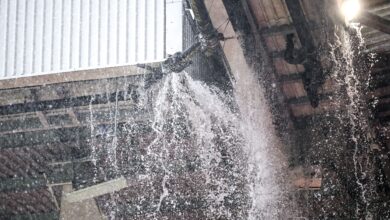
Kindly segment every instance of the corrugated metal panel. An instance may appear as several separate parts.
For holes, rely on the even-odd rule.
[[[167,53],[171,53],[181,50],[182,5],[181,0],[0,0],[0,67],[0,78],[5,78],[53,72],[60,72],[73,70],[132,64],[139,62],[162,60]]]

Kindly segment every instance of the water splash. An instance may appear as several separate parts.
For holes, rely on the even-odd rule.
[[[267,104],[260,94],[250,94],[250,97],[239,94],[245,103],[241,103],[241,115],[233,106],[229,106],[223,101],[229,98],[216,88],[211,88],[201,82],[195,81],[186,73],[167,75],[157,97],[154,112],[154,120],[152,128],[156,134],[156,138],[148,147],[148,154],[155,156],[153,161],[158,161],[164,175],[161,182],[163,188],[155,211],[160,211],[164,199],[171,195],[166,183],[177,171],[174,167],[183,167],[188,155],[194,155],[198,158],[196,170],[200,172],[204,177],[203,185],[198,185],[199,190],[203,190],[208,206],[208,217],[213,217],[256,219],[266,219],[281,216],[281,203],[283,191],[280,187],[280,180],[283,175],[280,169],[283,164],[278,154],[279,150],[273,135],[273,128],[267,108]],[[245,89],[240,87],[241,92]]]
[[[113,134],[128,143],[117,142],[102,146],[128,151],[121,158],[119,170],[128,173],[137,185],[141,185],[151,191],[138,193],[136,197],[126,209],[117,194],[111,195],[104,206],[110,219],[116,218],[122,210],[137,210],[136,214],[132,211],[128,215],[140,215],[138,217],[146,219],[159,219],[169,214],[181,216],[187,211],[201,213],[201,219],[287,219],[288,213],[285,208],[284,199],[287,191],[283,184],[285,161],[280,152],[280,145],[275,137],[271,116],[266,102],[256,81],[249,85],[237,80],[234,86],[234,95],[223,92],[202,82],[193,80],[188,73],[167,74],[161,81],[147,90],[139,91],[141,105],[147,106],[152,103],[151,109],[145,110],[138,107],[136,112],[128,115],[126,126],[117,135],[114,128]],[[136,115],[138,111],[150,112],[151,119],[146,129],[137,126]],[[131,167],[123,167],[127,164],[132,164],[139,167],[135,169]],[[237,99],[237,105],[231,104],[233,99]],[[139,163],[132,163],[138,157]],[[141,142],[136,142],[136,138],[141,138]],[[129,162],[123,161],[129,157]],[[140,155],[131,155],[132,152]],[[110,133],[107,129],[105,133]]]
[[[199,193],[203,194],[209,209],[208,216],[232,217],[240,214],[232,214],[232,209],[223,205],[228,196],[235,192],[238,186],[236,181],[228,181],[229,178],[234,179],[241,175],[238,171],[242,162],[237,159],[241,158],[238,146],[234,144],[240,139],[233,122],[238,117],[218,98],[217,94],[203,85],[192,80],[188,74],[174,74],[167,76],[156,98],[154,112],[154,121],[152,127],[156,135],[155,139],[148,147],[148,153],[159,166],[163,175],[161,183],[162,192],[155,211],[161,211],[163,202],[173,192],[167,185],[171,178],[175,178],[183,172],[189,172],[196,176],[200,176],[203,180],[197,184]],[[151,163],[149,169],[150,171],[155,163]],[[192,164],[188,164],[188,160],[192,161]]]
[[[249,183],[251,189],[250,196],[252,205],[250,210],[249,219],[285,219],[291,216],[286,196],[291,192],[286,172],[287,168],[286,161],[287,161],[282,152],[282,144],[277,137],[275,128],[272,122],[272,115],[267,101],[264,95],[265,93],[253,72],[240,72],[235,74],[235,80],[233,84],[234,91],[234,95],[238,105],[241,117],[239,123],[246,143],[242,146],[248,156],[248,172],[251,174]]]

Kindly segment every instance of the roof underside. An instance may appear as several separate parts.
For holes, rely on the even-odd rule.
[[[284,0],[247,0],[250,12],[256,23],[259,32],[262,37],[268,53],[272,60],[273,65],[283,92],[293,117],[298,119],[334,111],[340,107],[338,103],[334,102],[335,93],[340,89],[335,81],[332,77],[326,77],[325,83],[319,90],[320,105],[314,109],[310,104],[303,81],[303,75],[306,71],[304,66],[300,64],[296,65],[287,63],[284,59],[284,51],[286,48],[286,35],[290,33],[296,33],[296,27],[301,24],[294,24],[287,6]],[[365,26],[363,26],[362,33],[365,51],[379,53],[379,61],[372,71],[373,73],[379,71],[379,75],[373,77],[372,82],[372,92],[367,95],[366,99],[372,100],[373,96],[387,96],[390,92],[387,88],[388,84],[382,80],[389,78],[386,63],[385,53],[390,51],[388,39],[390,35],[386,34]],[[323,48],[329,46],[332,42],[328,40],[328,36],[332,31],[333,27],[328,25],[326,21],[329,11],[335,11],[336,2],[330,2],[306,0],[300,0],[306,21],[309,27],[314,40],[318,51],[324,51]],[[387,18],[390,14],[390,4],[386,1],[365,1],[371,4],[366,5],[372,13]],[[321,59],[324,68],[329,67],[329,62],[325,59],[328,54],[323,53]],[[302,45],[298,40],[297,44],[299,49]],[[380,86],[376,81],[381,81]]]

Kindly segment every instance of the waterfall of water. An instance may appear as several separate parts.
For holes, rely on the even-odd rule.
[[[249,156],[248,163],[248,168],[252,179],[250,180],[251,190],[252,208],[248,219],[277,219],[290,217],[290,213],[287,206],[286,196],[290,190],[285,171],[287,170],[286,159],[281,151],[282,145],[276,135],[276,131],[272,121],[272,115],[267,101],[264,95],[264,92],[253,72],[247,72],[245,73],[235,73],[235,80],[233,85],[235,98],[239,107],[241,119],[239,123],[241,127],[241,131],[244,136],[245,144],[243,148]]]
[[[137,213],[147,219],[159,219],[171,213],[197,213],[194,219],[282,219],[288,216],[285,201],[287,186],[284,182],[285,160],[280,151],[280,145],[275,135],[270,112],[260,87],[254,76],[236,79],[233,90],[234,97],[202,82],[193,80],[189,74],[183,72],[167,75],[152,88],[140,92],[140,102],[147,102],[149,94],[152,101],[151,119],[146,128],[142,128],[135,119],[137,115],[128,114],[127,124],[117,131],[117,122],[119,117],[117,96],[109,115],[114,125],[95,129],[93,121],[96,116],[91,113],[91,138],[96,145],[92,149],[93,157],[97,158],[97,173],[109,178],[112,168],[123,175],[133,175],[135,187],[140,185],[149,192],[139,191],[126,209],[115,193],[108,197],[108,202],[103,205],[110,219],[116,219],[119,210],[132,210],[131,214]],[[232,106],[232,98],[237,105]],[[136,112],[143,111],[140,106]]]
[[[362,46],[362,40],[359,28],[355,28],[357,38],[355,43],[346,31],[340,31],[336,37],[337,41],[332,45],[331,54],[334,62],[332,78],[335,79],[340,89],[337,99],[340,99],[340,107],[345,107],[338,116],[339,120],[349,125],[350,133],[349,138],[353,147],[352,157],[353,167],[353,173],[357,190],[357,198],[355,198],[355,217],[359,219],[361,218],[370,219],[369,207],[370,203],[368,194],[370,186],[367,185],[369,161],[364,158],[368,150],[369,141],[366,135],[369,126],[368,115],[365,105],[365,99],[363,94],[367,86],[364,82],[367,82],[367,79],[361,79],[362,75],[369,75],[367,74],[360,74],[355,61],[356,57],[355,51],[360,48],[353,48]],[[346,94],[344,98],[342,94]],[[347,104],[343,106],[341,103]]]
[[[165,79],[155,101],[154,114],[154,119],[152,127],[156,135],[155,139],[148,147],[148,155],[152,155],[148,169],[150,174],[158,165],[163,175],[161,183],[162,189],[155,211],[161,211],[162,202],[173,194],[180,194],[180,191],[172,191],[167,184],[171,179],[176,179],[185,172],[189,172],[194,179],[192,180],[196,185],[197,194],[203,198],[208,210],[206,214],[208,218],[226,218],[240,219],[245,216],[247,203],[245,195],[246,190],[245,183],[247,173],[245,167],[246,158],[240,147],[243,141],[238,126],[238,115],[219,98],[218,92],[209,88],[203,84],[192,80],[186,73],[168,75]]]
[[[161,183],[163,188],[156,211],[160,211],[162,201],[170,195],[166,185],[168,180],[178,173],[178,167],[184,167],[190,155],[197,157],[197,170],[204,180],[196,189],[203,192],[209,210],[207,214],[209,218],[224,217],[230,219],[268,219],[280,217],[282,213],[286,214],[281,205],[284,191],[281,186],[283,175],[281,171],[285,161],[280,156],[279,147],[274,134],[274,130],[266,101],[261,97],[255,81],[248,90],[248,84],[235,83],[236,99],[238,97],[239,113],[222,101],[227,98],[215,88],[211,88],[203,83],[194,80],[186,73],[167,75],[155,102],[153,129],[156,134],[156,138],[148,147],[148,153],[154,157],[152,161],[156,161],[164,176]]]

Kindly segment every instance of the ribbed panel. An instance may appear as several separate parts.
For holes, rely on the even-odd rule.
[[[164,0],[0,0],[0,78],[5,78],[53,72],[60,72],[81,69],[104,67],[130,64],[160,60],[164,58],[167,46],[172,44],[176,45],[181,42],[181,30],[176,30],[177,26],[181,27],[181,8],[170,6],[174,4],[182,5],[180,1],[168,2]],[[175,40],[166,41],[166,34],[176,32]],[[167,24],[165,14],[170,14],[169,18],[175,20],[174,24]],[[177,45],[174,50],[182,50]]]

